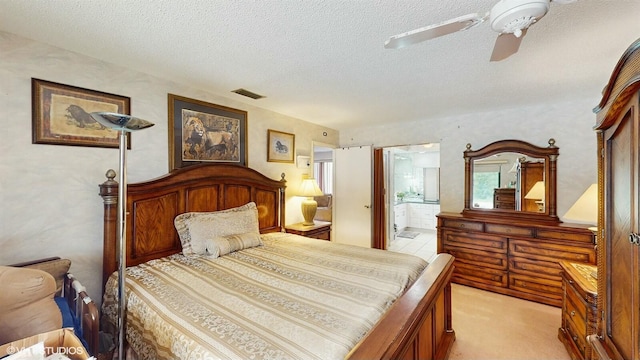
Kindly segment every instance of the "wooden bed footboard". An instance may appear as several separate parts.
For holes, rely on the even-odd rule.
[[[453,257],[448,254],[439,254],[423,273],[401,298],[399,298],[384,316],[368,334],[351,352],[347,358],[351,360],[388,359],[422,359],[426,360],[447,359],[455,338],[455,333],[452,327],[451,306],[451,285],[450,281],[453,270]]]

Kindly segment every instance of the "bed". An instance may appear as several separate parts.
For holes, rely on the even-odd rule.
[[[358,248],[351,255],[351,247],[284,233],[285,179],[273,180],[247,167],[224,164],[201,164],[180,169],[156,179],[127,186],[127,267],[128,307],[126,327],[128,343],[141,358],[176,358],[188,353],[194,358],[242,358],[249,354],[254,358],[278,357],[311,358],[324,356],[354,359],[446,359],[456,336],[452,328],[450,279],[453,269],[453,257],[441,253],[427,266],[409,255],[395,254],[379,250]],[[243,207],[253,203],[257,214],[260,246],[253,246],[218,257],[184,255],[181,240],[173,221],[179,214],[214,212]],[[103,282],[106,286],[103,308],[107,317],[116,295],[111,289],[117,267],[116,251],[117,235],[117,185],[114,171],[109,171],[105,182],[99,186],[104,202],[104,241]],[[159,324],[159,318],[174,316],[165,305],[139,304],[159,295],[173,300],[173,307],[179,310],[188,307],[192,318],[196,318],[199,325],[206,321],[210,334],[180,320],[172,320],[174,325]],[[407,265],[399,285],[382,286],[387,269],[398,263]],[[284,341],[288,345],[267,351],[272,344],[265,345],[258,350],[249,348],[263,341],[256,329],[263,326],[269,337]],[[160,337],[151,332],[160,329],[186,347],[195,344],[190,350],[170,349],[177,345],[155,344]],[[244,342],[241,353],[235,348],[226,349],[219,346],[231,337],[227,331],[244,322],[243,332],[234,332],[235,345]],[[321,346],[301,342],[316,333],[333,341]],[[217,312],[210,310],[219,306],[193,300],[199,297],[209,297],[227,303]],[[171,288],[161,287],[151,280],[151,272],[170,279]],[[241,268],[271,268],[272,274],[245,274]],[[297,286],[284,285],[275,273],[295,279]],[[364,274],[365,280],[350,280],[347,271]],[[243,289],[244,294],[228,295],[223,289]],[[325,293],[326,287],[342,289],[338,296]],[[353,304],[368,297],[377,299],[374,304]],[[215,289],[220,296],[205,296],[205,288]],[[349,289],[349,281],[370,281]],[[340,319],[327,319],[344,308]],[[249,285],[236,283],[240,277],[249,279]],[[265,302],[244,302],[262,296]],[[330,254],[328,259],[313,255],[326,252]],[[335,270],[344,271],[344,276],[330,275]],[[285,312],[284,308],[297,312],[295,316]],[[195,267],[208,275],[195,274]],[[253,293],[256,286],[266,293]],[[252,323],[265,318],[269,318],[266,323]],[[234,301],[243,309],[233,310]],[[285,268],[274,267],[274,263],[285,264]],[[293,328],[285,326],[285,322],[295,323]],[[300,318],[310,319],[311,323],[300,322]],[[145,283],[149,289],[135,287]],[[313,288],[312,284],[321,284],[323,288]],[[228,318],[234,312],[240,318]],[[310,303],[314,299],[322,299],[317,303]],[[343,333],[343,326],[351,329]],[[133,312],[140,305],[138,314]]]

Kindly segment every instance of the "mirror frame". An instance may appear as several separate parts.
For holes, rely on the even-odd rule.
[[[556,192],[557,186],[557,158],[559,154],[559,149],[555,144],[555,139],[550,139],[547,147],[539,147],[520,140],[500,140],[487,145],[477,150],[471,150],[471,144],[467,144],[463,155],[465,162],[465,174],[464,207],[463,214],[470,216],[497,216],[502,218],[521,219],[536,219],[544,222],[557,223],[561,222],[558,217],[556,212],[557,202]],[[505,152],[518,153],[535,158],[544,159],[545,197],[545,211],[540,213],[501,209],[480,209],[471,207],[472,201],[473,167],[473,160],[485,158],[489,156]]]

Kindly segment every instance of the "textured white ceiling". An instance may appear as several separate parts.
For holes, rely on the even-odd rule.
[[[164,78],[184,83],[250,104],[337,129],[397,121],[406,121],[516,107],[521,105],[569,101],[576,98],[592,98],[594,106],[617,60],[628,45],[640,36],[640,0],[583,0],[567,5],[552,4],[549,13],[529,30],[517,54],[501,62],[489,62],[496,35],[488,24],[399,50],[384,50],[383,43],[389,36],[469,13],[488,11],[497,0],[208,0],[101,0],[0,0],[0,30],[16,34]],[[260,100],[252,100],[230,92],[241,87],[266,96]]]

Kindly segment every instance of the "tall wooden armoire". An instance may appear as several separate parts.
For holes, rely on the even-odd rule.
[[[603,93],[603,98],[594,111],[597,115],[597,130],[599,154],[599,194],[600,206],[598,226],[599,230],[597,242],[598,284],[598,334],[587,337],[594,353],[599,359],[617,359],[636,360],[640,358],[640,185],[640,38],[630,46],[619,61]]]

